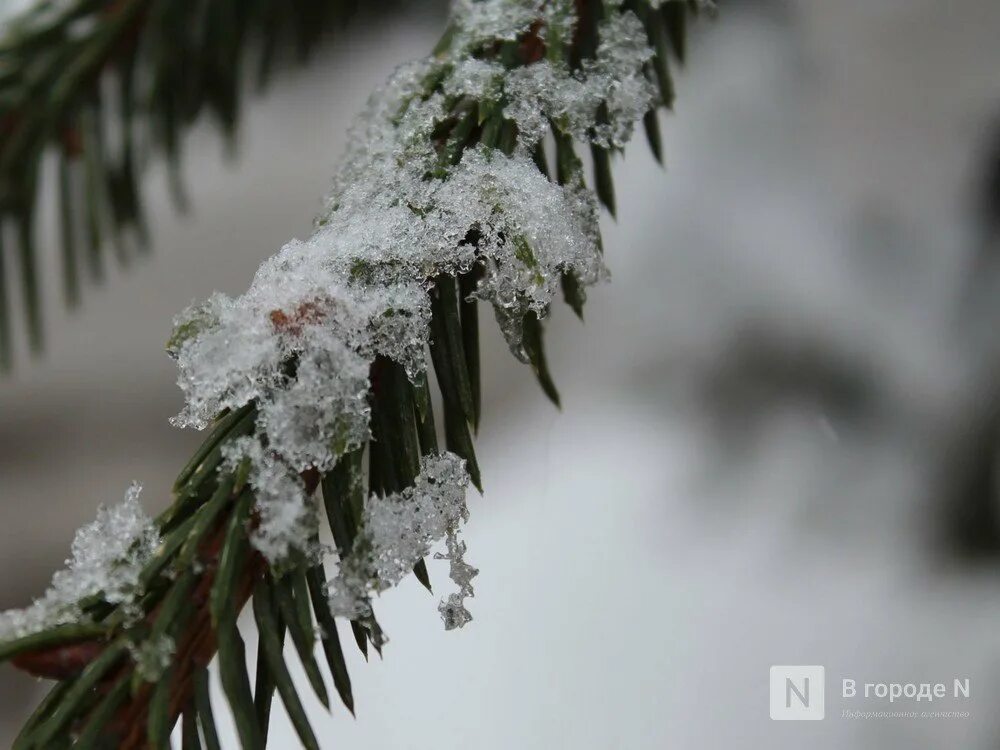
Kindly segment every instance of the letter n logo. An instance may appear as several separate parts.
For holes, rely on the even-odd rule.
[[[771,666],[770,671],[770,719],[775,720],[822,720],[825,715],[825,670],[823,666]]]

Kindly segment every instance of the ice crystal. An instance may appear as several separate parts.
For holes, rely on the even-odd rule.
[[[372,495],[365,504],[362,527],[351,551],[340,563],[338,574],[327,586],[332,611],[337,615],[354,618],[363,618],[371,615],[370,600],[372,596],[395,585],[410,572],[415,564],[428,554],[433,543],[448,535],[456,535],[459,525],[467,518],[466,495],[469,480],[464,461],[453,454],[447,453],[437,456],[426,456],[421,461],[421,470],[412,487],[383,497]]]
[[[120,505],[99,509],[96,520],[78,530],[71,545],[71,558],[66,561],[66,568],[56,573],[48,590],[28,608],[0,613],[0,640],[12,640],[62,624],[86,620],[79,604],[83,599],[99,594],[109,603],[120,604],[128,610],[137,586],[139,573],[152,556],[160,541],[155,527],[138,502],[141,486],[133,482]]]

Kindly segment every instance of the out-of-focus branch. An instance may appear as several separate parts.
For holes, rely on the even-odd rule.
[[[300,59],[308,56],[332,26],[347,19],[357,5],[355,0],[71,0],[62,3],[40,0],[19,15],[0,21],[0,225],[14,241],[11,254],[5,253],[0,230],[0,372],[12,367],[16,318],[23,318],[29,347],[38,352],[43,343],[42,288],[37,257],[35,214],[40,191],[51,188],[58,198],[63,298],[71,308],[79,303],[84,283],[102,280],[111,245],[115,262],[125,263],[148,247],[141,175],[151,156],[166,157],[176,206],[186,206],[178,168],[185,132],[205,112],[211,113],[229,139],[238,128],[242,90],[249,77],[263,87],[290,41]],[[58,174],[52,186],[44,184],[42,162],[49,150],[57,154]],[[24,307],[22,316],[12,311],[9,291],[18,286]]]

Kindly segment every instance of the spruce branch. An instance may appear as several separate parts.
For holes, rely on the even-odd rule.
[[[685,21],[701,4],[679,0],[463,0],[455,4],[449,28],[430,59],[398,70],[362,116],[315,233],[307,242],[291,242],[261,268],[247,293],[234,299],[217,295],[179,317],[167,351],[177,359],[187,403],[176,424],[210,429],[202,445],[176,478],[171,506],[154,520],[143,515],[133,486],[121,507],[103,510],[94,524],[79,531],[69,567],[35,605],[0,617],[0,658],[57,683],[15,740],[15,749],[169,746],[170,731],[180,720],[186,747],[218,746],[205,669],[214,658],[243,748],[265,747],[273,694],[278,693],[304,748],[320,747],[284,660],[283,643],[292,641],[312,690],[329,707],[328,688],[314,651],[318,637],[336,694],[351,713],[354,703],[336,620],[347,621],[362,654],[387,642],[373,611],[374,598],[412,572],[430,589],[424,558],[442,538],[456,591],[438,605],[446,629],[466,625],[475,569],[466,560],[460,535],[468,483],[482,487],[472,436],[481,420],[478,305],[489,302],[514,354],[531,367],[545,393],[558,405],[558,393],[544,354],[544,318],[558,290],[580,315],[586,286],[605,278],[595,199],[614,211],[611,156],[622,149],[640,119],[655,154],[661,149],[655,110],[672,102],[667,55],[681,56]],[[253,681],[235,618],[251,599],[260,642]],[[337,559],[336,576],[326,581],[317,494],[321,496]],[[577,145],[592,149],[594,192],[588,188]],[[441,414],[436,416],[428,376],[434,370]],[[546,135],[556,144],[554,166],[545,150]]]
[[[173,198],[179,210],[187,206],[179,171],[184,132],[205,113],[211,114],[231,144],[237,131],[248,64],[256,67],[253,77],[261,88],[267,84],[285,42],[292,42],[300,59],[306,59],[328,30],[355,12],[355,0],[40,0],[18,15],[0,20],[0,235],[6,225],[16,230],[17,276],[5,267],[10,260],[0,249],[0,372],[12,366],[13,313],[7,294],[8,285],[19,284],[24,302],[23,317],[31,350],[42,347],[42,282],[38,277],[36,210],[42,185],[42,158],[53,151],[59,160],[55,189],[58,205],[63,297],[69,307],[79,304],[84,279],[97,283],[103,279],[108,245],[114,246],[116,261],[123,264],[149,247],[141,175],[152,156],[166,158]]]

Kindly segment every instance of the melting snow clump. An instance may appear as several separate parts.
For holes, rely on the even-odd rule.
[[[339,574],[328,584],[328,594],[333,614],[354,619],[371,616],[370,597],[393,586],[409,574],[416,563],[428,554],[433,543],[445,537],[454,538],[460,524],[467,519],[466,494],[469,478],[464,461],[450,452],[436,456],[427,456],[421,460],[421,470],[412,487],[383,497],[371,495],[365,504],[362,527],[351,551],[340,563]]]

